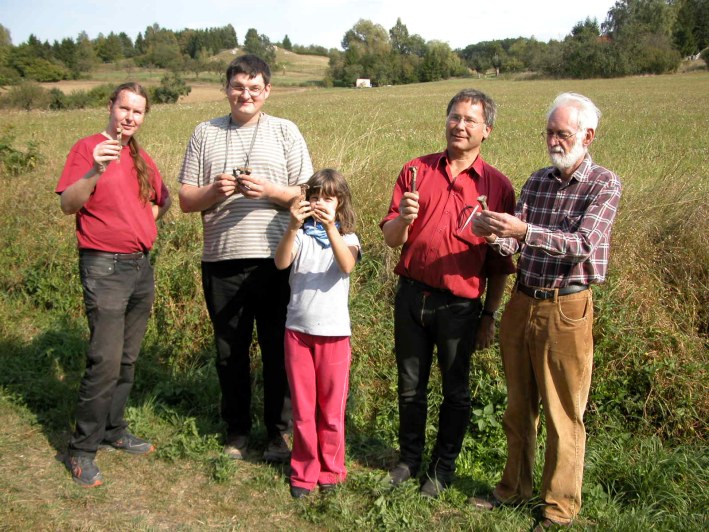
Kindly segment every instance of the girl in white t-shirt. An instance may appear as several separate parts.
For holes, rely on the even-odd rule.
[[[285,341],[285,358],[293,409],[294,437],[291,461],[290,491],[294,498],[306,497],[317,483],[322,491],[344,481],[347,473],[345,465],[345,407],[348,391],[351,352],[350,341],[351,330],[348,306],[349,276],[360,256],[360,243],[354,232],[355,220],[350,190],[343,176],[334,169],[324,169],[313,174],[302,193],[291,202],[289,225],[277,248],[274,261],[278,269],[285,269],[292,265],[290,274],[291,296],[287,313]]]

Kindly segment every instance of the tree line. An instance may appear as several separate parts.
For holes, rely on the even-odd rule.
[[[709,45],[709,0],[622,0],[615,3],[608,12],[606,20],[602,23],[590,18],[577,23],[563,40],[545,43],[525,38],[498,40],[471,45],[458,52],[469,67],[480,72],[493,68],[504,72],[533,71],[547,76],[576,78],[613,77],[640,74],[659,74],[676,70],[683,57],[697,56],[704,50],[703,57],[709,64],[709,57],[706,50]]]
[[[611,77],[641,74],[659,74],[676,70],[683,57],[701,55],[709,65],[709,0],[618,0],[611,8],[604,23],[588,18],[577,23],[563,40],[545,42],[523,37],[481,42],[453,51],[444,43],[437,41],[426,42],[420,35],[411,35],[399,18],[389,31],[368,20],[360,20],[345,35],[341,43],[344,51],[331,51],[327,81],[335,85],[352,86],[357,78],[369,78],[375,84],[398,84],[436,80],[457,75],[495,73],[534,72],[545,76],[578,78]]]
[[[545,42],[523,37],[480,42],[453,51],[445,41],[427,41],[420,35],[410,33],[400,18],[390,30],[368,20],[359,20],[343,37],[340,50],[314,45],[305,46],[293,44],[287,35],[277,44],[251,27],[244,37],[242,50],[259,55],[276,68],[276,44],[295,53],[329,56],[329,65],[324,82],[328,85],[353,86],[357,78],[369,78],[374,85],[397,84],[430,81],[471,74],[530,71],[553,77],[610,77],[649,73],[657,74],[675,70],[684,56],[697,56],[701,51],[709,62],[709,0],[617,0],[610,10],[604,23],[588,18],[577,23],[563,40]],[[219,51],[240,46],[232,24],[216,28],[174,31],[152,24],[133,41],[125,32],[101,35],[91,40],[84,31],[76,39],[66,38],[51,44],[31,35],[25,43],[13,47],[9,31],[0,24],[0,85],[12,85],[22,80],[55,81],[83,77],[99,63],[113,63],[129,70],[134,67],[159,68],[194,73],[197,78],[201,72],[223,73],[227,63],[213,58]]]
[[[193,71],[197,73],[210,70],[222,72],[224,65],[210,60],[210,57],[222,50],[238,47],[237,34],[231,24],[220,28],[174,31],[162,28],[157,24],[152,24],[133,41],[125,32],[101,35],[91,40],[85,32],[80,33],[76,39],[67,38],[51,43],[41,41],[32,34],[26,42],[16,46],[12,45],[9,31],[0,24],[0,85],[14,84],[23,79],[44,82],[78,78],[90,72],[99,63],[118,63],[123,67],[129,69],[133,67],[163,68],[175,71]]]

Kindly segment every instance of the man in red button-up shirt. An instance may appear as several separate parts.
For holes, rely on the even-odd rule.
[[[491,134],[496,112],[495,104],[488,96],[476,90],[469,89],[460,92],[449,102],[446,120],[446,151],[417,158],[405,164],[395,185],[389,211],[380,224],[387,246],[402,247],[400,260],[394,271],[401,277],[395,303],[395,344],[398,372],[400,461],[389,473],[388,482],[397,485],[418,473],[424,448],[427,406],[427,387],[435,345],[442,378],[444,400],[439,411],[439,430],[427,476],[421,490],[422,495],[435,497],[451,483],[470,415],[469,367],[472,350],[490,346],[494,336],[494,314],[500,304],[507,275],[514,272],[513,261],[494,252],[483,238],[472,233],[472,222],[475,215],[487,205],[491,210],[513,214],[515,202],[513,188],[508,178],[484,161],[480,155],[481,144]]]

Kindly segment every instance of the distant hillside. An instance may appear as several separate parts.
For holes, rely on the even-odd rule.
[[[280,86],[295,85],[305,85],[309,84],[316,85],[320,84],[325,76],[328,65],[329,57],[308,55],[300,55],[278,47],[276,47],[277,52],[276,54],[278,66],[282,68],[273,68],[272,64],[273,83]],[[230,61],[244,52],[239,48],[235,48],[231,50],[225,50],[214,56],[213,59],[224,61]]]

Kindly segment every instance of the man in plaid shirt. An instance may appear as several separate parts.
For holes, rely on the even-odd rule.
[[[587,149],[594,139],[601,113],[589,99],[579,94],[565,93],[558,96],[550,108],[545,136],[552,165],[533,174],[522,188],[515,215],[486,211],[474,220],[474,233],[486,238],[490,246],[503,255],[519,254],[517,284],[501,319],[500,343],[508,392],[508,406],[503,419],[508,445],[508,456],[503,476],[490,498],[474,498],[470,501],[480,508],[491,509],[502,504],[523,502],[532,496],[533,473],[540,399],[545,412],[547,436],[541,495],[544,504],[538,529],[570,524],[580,509],[585,443],[584,413],[588,398],[592,370],[593,346],[592,330],[593,308],[590,285],[604,282],[607,271],[611,230],[621,194],[621,183],[613,172],[594,163]]]

